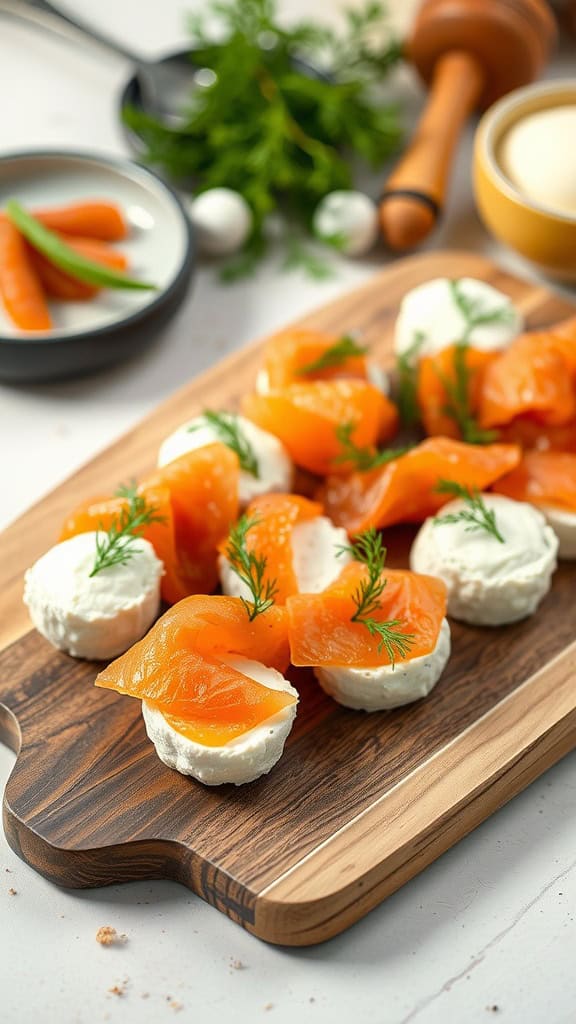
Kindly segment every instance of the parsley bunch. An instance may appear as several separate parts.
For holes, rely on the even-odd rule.
[[[348,10],[343,34],[309,20],[287,28],[277,22],[277,0],[210,0],[207,12],[190,17],[193,65],[213,71],[212,85],[192,87],[186,123],[176,130],[135,108],[124,109],[124,121],[145,141],[147,160],[178,181],[192,181],[195,193],[214,187],[228,187],[242,194],[252,209],[255,227],[246,247],[228,270],[229,276],[248,272],[266,248],[264,225],[269,215],[281,207],[288,221],[309,227],[314,209],[321,198],[333,190],[350,188],[353,181],[348,157],[358,157],[376,167],[399,145],[400,133],[398,113],[376,88],[400,57],[400,45],[385,32],[384,42],[377,42],[386,19],[382,3],[370,0],[362,10]],[[207,20],[218,28],[217,42],[206,26]],[[327,75],[314,72],[311,66],[326,68]],[[293,245],[288,255],[294,263]]]

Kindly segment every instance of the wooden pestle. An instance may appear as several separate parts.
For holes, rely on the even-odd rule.
[[[418,13],[406,53],[430,87],[429,98],[412,141],[385,186],[380,205],[380,222],[386,240],[391,248],[401,250],[416,246],[430,233],[442,209],[449,179],[453,155],[466,120],[477,106],[486,107],[501,95],[535,78],[544,64],[555,38],[555,23],[545,0],[425,0]]]

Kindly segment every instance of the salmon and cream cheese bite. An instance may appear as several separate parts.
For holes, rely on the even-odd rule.
[[[550,589],[552,576],[557,564],[558,540],[542,514],[531,505],[511,500],[500,495],[476,493],[457,498],[445,505],[437,516],[428,518],[419,531],[411,550],[410,565],[414,571],[434,575],[445,582],[448,593],[448,613],[455,618],[473,625],[498,626],[518,621],[534,614]]]
[[[59,543],[46,552],[25,574],[24,600],[34,626],[53,646],[77,658],[103,660],[118,656],[142,637],[157,617],[160,607],[160,589],[163,567],[149,542],[141,538],[132,537],[129,546],[130,557],[124,561],[109,559],[98,570],[99,556],[107,535],[97,532],[85,532]]]
[[[223,443],[236,453],[239,463],[238,497],[240,505],[244,507],[257,496],[268,493],[290,491],[293,483],[294,471],[293,463],[284,445],[274,434],[262,429],[245,417],[226,412],[207,412],[186,422],[164,440],[160,448],[158,456],[158,467],[166,466],[186,453],[218,442]]]
[[[441,677],[450,655],[450,630],[446,617],[446,588],[442,581],[406,571],[384,569],[385,550],[377,531],[371,530],[355,539],[351,547],[354,558],[344,569],[337,581],[319,595],[293,595],[286,601],[291,657],[293,665],[311,667],[320,685],[330,697],[346,707],[370,712],[388,710],[416,701],[428,695]]]
[[[242,785],[253,781],[272,770],[282,755],[286,739],[292,728],[297,709],[298,693],[282,674],[258,661],[239,657],[229,656],[221,662],[268,690],[288,695],[290,701],[258,724],[224,742],[212,745],[198,740],[196,731],[187,727],[185,722],[164,714],[151,702],[143,701],[142,712],[148,737],[154,745],[157,755],[166,766],[210,786],[225,784]]]
[[[283,604],[291,594],[302,592],[316,593],[323,590],[335,580],[351,557],[348,548],[348,537],[345,530],[336,526],[323,514],[321,505],[297,495],[270,495],[251,502],[243,519],[231,532],[229,539],[222,545],[219,563],[220,577],[223,593],[248,600],[251,593],[246,581],[245,568],[237,556],[238,538],[242,540],[249,555],[264,566],[263,573],[273,589],[276,604]]]
[[[296,714],[299,694],[284,676],[289,660],[285,609],[270,606],[256,615],[235,597],[197,595],[183,600],[163,615],[146,637],[99,675],[95,684],[141,700],[146,731],[161,761],[169,767],[206,785],[246,784],[269,772],[281,757]]]

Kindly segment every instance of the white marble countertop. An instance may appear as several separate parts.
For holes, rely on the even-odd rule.
[[[178,1016],[213,1024],[232,1013],[239,1023],[264,1019],[286,1024],[296,1017],[304,1024],[435,1022],[462,1024],[498,1019],[525,1024],[567,1024],[576,1020],[576,756],[575,752],[347,933],[323,946],[298,951],[269,947],[250,936],[181,887],[167,883],[137,884],[80,892],[57,890],[18,860],[0,836],[0,1020],[5,1024],[131,1021],[154,1024]],[[189,299],[155,346],[133,363],[83,381],[31,387],[0,386],[0,528],[144,415],[176,387],[222,355],[366,279],[386,258],[382,255],[366,262],[336,261],[337,276],[321,284],[282,274],[272,258],[252,281],[222,290],[211,269],[200,269]],[[76,50],[0,19],[1,152],[45,146],[96,149],[116,155],[126,151],[116,115],[117,94],[128,70],[123,61],[95,59],[91,50]],[[163,0],[162,4],[139,0],[76,0],[75,11],[151,54],[170,50],[185,38],[182,13],[195,5],[188,0]],[[495,247],[476,219],[469,188],[470,131],[459,158],[448,215],[433,242],[434,247],[468,248],[495,256],[509,269],[534,277],[517,259]],[[107,923],[129,936],[123,947],[103,948],[95,943],[96,930]],[[555,77],[574,72],[574,49],[565,51],[548,70]],[[398,86],[412,112],[420,100],[419,86],[407,75]],[[15,756],[0,746],[0,784],[4,785]],[[311,7],[302,0],[287,0],[281,5],[289,17]],[[314,8],[331,17],[330,0],[318,0]],[[396,0],[405,18],[407,3]]]

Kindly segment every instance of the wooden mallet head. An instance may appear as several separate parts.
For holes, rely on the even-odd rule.
[[[509,91],[536,78],[546,61],[556,37],[555,21],[545,0],[424,0],[416,18],[405,52],[430,88],[429,98],[412,141],[386,184],[380,206],[381,227],[388,244],[394,249],[403,250],[417,245],[430,233],[442,208],[454,150],[466,119],[476,107],[484,108]]]

